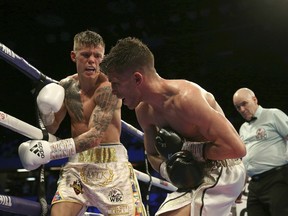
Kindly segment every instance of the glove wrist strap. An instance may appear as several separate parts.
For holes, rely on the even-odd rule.
[[[76,154],[76,150],[75,145],[73,138],[71,138],[67,139],[61,140],[51,143],[50,148],[51,146],[51,158],[52,160],[64,158],[69,157]]]
[[[161,163],[160,167],[159,172],[162,177],[168,181],[170,181],[167,171],[167,165],[165,161]]]
[[[195,159],[196,160],[200,162],[204,162],[205,161],[204,152],[205,147],[206,143],[207,142],[195,142],[185,141],[183,146],[182,149],[182,150],[186,150],[190,152],[191,152]]]

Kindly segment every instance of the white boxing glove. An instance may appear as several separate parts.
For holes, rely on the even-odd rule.
[[[28,170],[32,170],[36,169],[42,165],[48,163],[52,160],[54,160],[69,157],[76,154],[75,144],[73,139],[69,137],[69,139],[60,140],[55,142],[49,142],[42,140],[32,140],[25,142],[24,142],[19,146],[18,151],[19,156],[22,164],[24,168]]]
[[[54,113],[59,111],[63,103],[65,95],[65,91],[63,87],[62,86],[55,83],[50,83],[43,87],[40,91],[37,97],[37,103],[44,125],[47,126],[52,124],[55,118]]]

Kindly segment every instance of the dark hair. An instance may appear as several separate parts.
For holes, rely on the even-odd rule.
[[[130,37],[118,40],[117,44],[111,49],[108,55],[106,55],[100,65],[102,71],[107,74],[111,72],[123,73],[128,71],[132,72],[140,69],[146,66],[150,67],[154,67],[154,57],[152,53],[147,46],[143,42],[136,38]]]

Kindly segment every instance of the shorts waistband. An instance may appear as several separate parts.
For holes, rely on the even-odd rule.
[[[284,168],[288,168],[288,164],[284,164],[286,165],[279,166],[271,169],[267,171],[263,172],[259,174],[253,175],[251,178],[252,181],[258,181],[264,178],[265,177],[269,176],[276,173],[281,170],[286,169]]]
[[[209,165],[207,166],[215,166],[220,167],[220,166],[224,167],[228,167],[241,164],[242,162],[242,160],[240,159],[227,159],[223,160],[209,160],[207,164]]]
[[[101,145],[85,151],[77,154],[69,159],[69,162],[84,163],[100,163],[119,162],[124,162],[128,161],[128,156],[126,148],[121,144],[101,144]]]

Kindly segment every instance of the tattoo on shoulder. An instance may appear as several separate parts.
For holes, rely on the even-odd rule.
[[[74,80],[69,78],[64,78],[66,79],[62,79],[59,84],[65,89],[69,88],[69,85],[70,87],[72,83],[75,82]]]
[[[83,112],[83,105],[81,101],[80,93],[79,92],[79,88],[78,88],[73,85],[72,84],[71,86],[72,82],[69,83],[67,83],[68,87],[66,90],[65,95],[66,93],[66,101],[67,105],[72,113],[74,114],[74,115],[78,122],[79,121],[83,120],[84,117]]]

